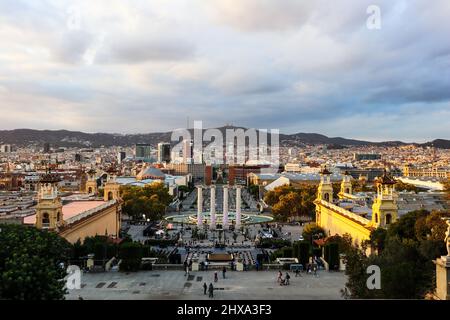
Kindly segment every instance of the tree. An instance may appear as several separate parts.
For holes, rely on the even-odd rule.
[[[378,253],[381,253],[385,246],[385,244],[387,233],[386,229],[382,228],[378,228],[374,230],[373,230],[370,235],[370,244],[372,248],[376,249]]]
[[[353,241],[351,235],[347,233],[346,233],[342,236],[338,235],[334,235],[330,237],[326,238],[326,240],[325,244],[337,243],[339,249],[339,253],[347,254],[352,248],[352,245]]]
[[[298,193],[294,192],[289,192],[289,193],[280,197],[278,202],[272,207],[272,212],[276,219],[282,221],[286,221],[289,217],[298,216],[301,211],[301,197]]]
[[[0,299],[39,300],[56,300],[63,299],[66,292],[64,281],[60,281],[66,276],[66,269],[59,264],[67,262],[71,254],[71,245],[63,238],[54,233],[40,230],[33,227],[28,227],[20,225],[0,225]]]
[[[428,211],[424,210],[415,210],[417,211],[412,211],[404,215],[397,220],[397,222],[392,224],[388,230],[388,236],[390,237],[397,236],[401,239],[416,239],[416,232],[415,227],[417,219],[422,217],[426,217],[429,213]]]
[[[315,223],[309,223],[304,227],[302,235],[303,235],[304,239],[310,243],[312,242],[313,236],[316,236],[316,238],[324,238],[326,235],[326,231]]]
[[[165,213],[166,207],[172,202],[173,198],[169,193],[168,188],[162,183],[153,183],[143,187],[131,186],[121,186],[121,196],[124,202],[122,208],[125,213],[136,219],[142,219],[143,214],[152,221],[161,220]]]
[[[327,243],[324,248],[324,255],[325,261],[327,261],[329,265],[330,270],[338,270],[340,261],[339,260],[339,247],[338,243],[334,242],[330,242],[332,243]]]
[[[127,242],[120,245],[119,251],[119,258],[122,260],[120,264],[120,271],[138,271],[141,265],[143,254],[143,247],[140,243],[136,242]]]
[[[289,193],[294,191],[294,188],[290,186],[286,185],[282,185],[282,186],[277,187],[273,190],[266,193],[264,197],[264,200],[269,206],[273,206],[279,202],[281,196],[286,195]]]
[[[291,186],[285,185],[278,187],[273,190],[266,193],[264,200],[268,205],[272,206],[272,212],[277,220],[285,221],[293,217],[312,217],[315,207],[314,202],[317,192],[317,187],[312,185],[304,184],[297,188]]]
[[[450,179],[447,179],[444,183],[444,191],[445,191],[447,195],[447,199],[450,199]]]
[[[347,255],[347,264],[346,273],[348,277],[347,285],[353,298],[414,299],[424,298],[425,294],[434,288],[434,278],[435,268],[432,260],[446,252],[443,240],[446,226],[440,217],[449,215],[449,212],[429,212],[424,209],[407,213],[390,226],[387,232],[382,229],[377,229],[372,232],[370,241],[373,246],[384,249],[378,251],[378,255],[365,256],[363,250],[352,248]],[[380,267],[382,288],[378,290],[367,290],[365,282],[367,278],[366,269],[370,265],[376,265]]]

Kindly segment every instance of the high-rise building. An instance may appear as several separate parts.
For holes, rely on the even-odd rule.
[[[50,144],[48,143],[44,143],[43,149],[43,153],[49,153],[50,151]]]
[[[188,164],[192,164],[193,162],[193,144],[192,140],[183,140],[183,163]]]
[[[123,160],[124,160],[126,156],[126,152],[122,151],[119,151],[117,154],[117,160],[118,164],[121,164]]]
[[[140,143],[135,145],[135,155],[136,159],[143,160],[150,160],[151,158],[151,145],[149,144]]]
[[[162,143],[158,143],[158,149],[157,147],[158,157],[158,162],[162,163],[164,162],[169,163],[171,159],[171,147],[170,143],[166,143],[160,142]]]

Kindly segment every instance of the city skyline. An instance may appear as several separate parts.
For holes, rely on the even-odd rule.
[[[186,125],[186,118],[203,120],[210,128],[229,123],[251,128],[279,128],[283,133],[312,132],[332,137],[342,137],[370,141],[385,141],[426,142],[437,138],[448,139],[450,107],[449,46],[445,33],[449,28],[450,5],[444,1],[436,1],[432,7],[423,1],[379,1],[382,28],[375,30],[367,28],[369,1],[344,1],[334,6],[322,1],[307,4],[296,1],[241,1],[237,4],[224,1],[206,3],[195,1],[183,1],[124,4],[119,1],[100,2],[4,1],[0,4],[0,38],[4,44],[0,56],[0,110],[2,114],[2,129],[28,128],[56,130],[60,128],[85,132],[132,133],[166,132]]]

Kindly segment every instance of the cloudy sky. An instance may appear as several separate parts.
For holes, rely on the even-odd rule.
[[[130,133],[164,131],[186,126],[187,119],[203,121],[205,127],[221,126],[227,123],[256,128],[278,128],[284,133],[309,132],[379,141],[384,140],[424,141],[436,138],[450,138],[450,2],[446,0],[425,1],[362,0],[314,1],[288,0],[132,0],[40,1],[0,0],[0,129],[28,128]],[[367,21],[372,22],[372,11],[367,14],[367,7],[373,3],[381,9],[381,29],[368,28]]]

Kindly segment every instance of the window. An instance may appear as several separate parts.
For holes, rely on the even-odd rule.
[[[44,213],[42,217],[42,227],[45,228],[49,228],[50,224],[49,214],[48,213]]]
[[[386,224],[391,224],[392,220],[392,218],[391,214],[387,214],[386,217]]]
[[[108,200],[113,200],[113,194],[110,190],[110,192],[108,192]]]
[[[375,217],[375,223],[378,223],[378,215],[376,212]]]

